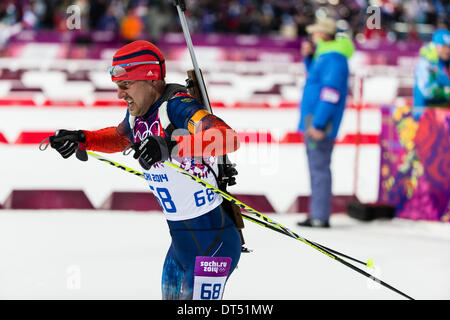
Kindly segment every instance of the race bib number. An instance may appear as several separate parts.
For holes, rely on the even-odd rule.
[[[221,300],[224,290],[225,285],[230,269],[232,259],[229,257],[215,257],[197,256],[196,258],[194,274],[194,281],[193,300]]]

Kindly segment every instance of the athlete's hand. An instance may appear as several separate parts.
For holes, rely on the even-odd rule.
[[[320,141],[324,139],[326,134],[325,135],[325,131],[317,129],[311,126],[307,129],[306,134],[306,135],[310,136],[313,140],[318,141]]]
[[[65,159],[69,158],[78,148],[80,143],[84,143],[86,139],[83,130],[71,131],[62,129],[56,131],[54,136],[49,137],[50,146],[56,150]]]
[[[176,141],[173,141],[168,138],[164,138],[159,136],[148,136],[147,138],[139,142],[133,144],[131,147],[135,152],[133,156],[135,159],[139,159],[139,162],[144,169],[148,170],[156,163],[162,161],[166,161],[169,157],[172,150],[177,145]]]

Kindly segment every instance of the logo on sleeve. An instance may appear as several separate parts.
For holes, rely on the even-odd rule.
[[[337,104],[340,98],[340,94],[339,91],[329,87],[325,87],[321,90],[320,99],[320,100],[331,103],[335,104],[336,102]]]

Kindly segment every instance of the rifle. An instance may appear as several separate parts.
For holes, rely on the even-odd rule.
[[[193,46],[188,26],[184,12],[186,9],[186,5],[184,0],[174,0],[174,5],[176,6],[185,38],[187,43],[194,69],[188,70],[187,75],[186,86],[189,94],[195,98],[203,104],[211,114],[213,113],[211,106],[202,72],[198,65]],[[236,165],[229,160],[227,155],[222,155],[222,161],[218,162],[219,175],[216,179],[218,183],[218,188],[223,191],[227,192],[226,188],[236,184],[236,179],[235,177],[238,173],[235,167]],[[223,206],[225,210],[237,227],[241,237],[241,244],[245,243],[242,232],[244,225],[241,210],[237,205],[226,200],[224,200]],[[248,251],[248,250],[243,247],[243,251]]]

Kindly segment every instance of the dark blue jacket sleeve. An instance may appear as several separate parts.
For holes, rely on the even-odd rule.
[[[179,129],[188,129],[188,123],[192,116],[198,111],[206,108],[197,100],[192,97],[187,95],[177,96],[173,98],[168,101],[167,110],[169,119],[174,126]]]

